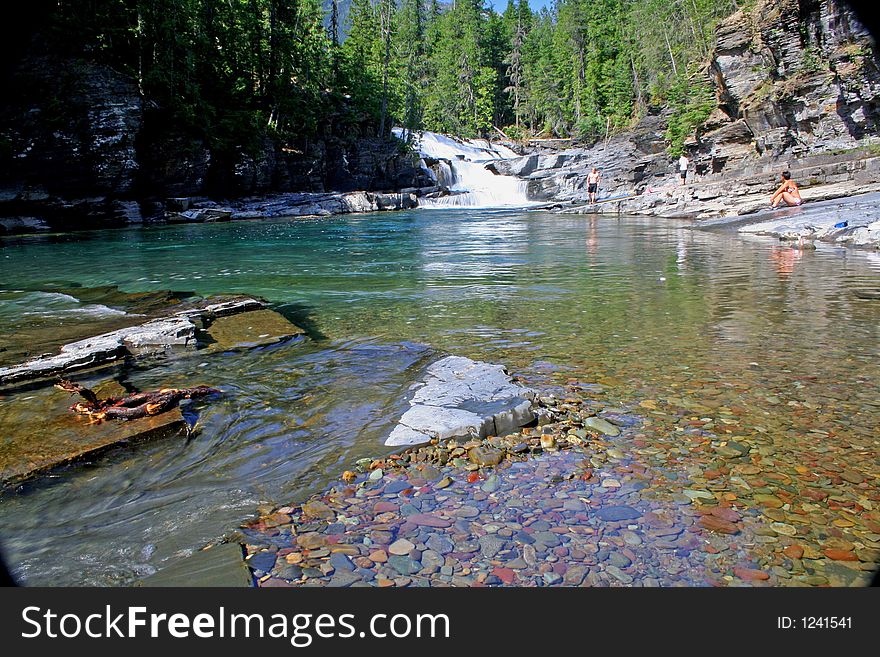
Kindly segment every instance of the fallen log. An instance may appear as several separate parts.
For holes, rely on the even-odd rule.
[[[54,387],[81,396],[86,402],[77,402],[70,407],[71,411],[89,416],[97,420],[110,419],[130,420],[160,414],[177,406],[181,400],[199,397],[222,392],[220,390],[206,386],[179,389],[171,388],[148,392],[136,393],[121,397],[110,397],[100,400],[93,391],[79,384],[66,380],[60,380]]]

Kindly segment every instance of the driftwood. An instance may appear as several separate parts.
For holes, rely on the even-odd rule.
[[[131,394],[123,397],[110,397],[101,399],[91,390],[71,381],[62,380],[54,386],[72,394],[78,394],[86,401],[73,404],[70,408],[74,412],[90,416],[97,420],[108,419],[119,419],[128,420],[157,415],[177,406],[181,400],[198,397],[221,392],[217,389],[206,386],[179,389],[171,388],[148,392]]]

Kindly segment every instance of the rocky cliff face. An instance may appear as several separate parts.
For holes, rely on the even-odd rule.
[[[64,67],[46,57],[29,61],[27,75],[21,69],[15,73],[10,87],[19,93],[11,95],[2,110],[0,179],[0,214],[27,227],[43,227],[75,212],[87,223],[94,217],[124,218],[132,209],[125,201],[134,191],[139,170],[136,137],[143,123],[143,108],[135,83],[105,67],[81,61],[65,63]]]
[[[5,88],[12,90],[0,112],[0,233],[52,228],[66,229],[133,222],[164,216],[165,198],[203,196],[229,198],[279,192],[376,191],[433,185],[414,155],[402,151],[397,143],[368,137],[327,135],[296,149],[268,138],[233,151],[215,152],[199,135],[187,134],[142,99],[135,81],[105,66],[79,60],[54,59],[46,56],[24,60],[13,70]]]
[[[765,156],[798,156],[856,148],[877,132],[880,110],[880,74],[874,40],[847,6],[835,0],[777,0],[760,2],[752,11],[735,13],[718,27],[716,48],[709,70],[718,96],[718,108],[693,144],[699,152],[711,158],[713,171],[721,170],[729,160]]]

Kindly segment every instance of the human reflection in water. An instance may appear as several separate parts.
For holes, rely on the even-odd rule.
[[[587,233],[586,245],[588,253],[592,256],[597,255],[598,245],[598,233],[597,226],[598,218],[595,216],[591,216],[589,220],[588,235]]]
[[[771,256],[775,263],[777,271],[781,278],[788,278],[793,272],[796,264],[803,255],[803,250],[789,246],[772,247]]]
[[[684,235],[682,231],[677,240],[676,255],[676,265],[679,272],[683,272],[686,268],[687,258],[687,246]]]

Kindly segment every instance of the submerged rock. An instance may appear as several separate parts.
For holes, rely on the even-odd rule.
[[[179,407],[160,414],[127,421],[108,421],[96,422],[84,416],[71,413],[68,409],[70,398],[50,388],[31,394],[25,399],[13,399],[0,407],[0,421],[10,427],[4,437],[4,448],[0,454],[0,486],[6,486],[35,476],[62,465],[96,457],[114,446],[180,435],[186,431],[187,425]],[[25,427],[39,427],[38,431],[29,431]],[[110,393],[120,392],[114,389]]]
[[[597,417],[590,417],[583,420],[584,425],[598,432],[613,437],[620,435],[620,430],[618,427],[604,419]]]
[[[535,395],[534,391],[515,384],[501,365],[485,363],[458,356],[451,356],[435,362],[428,368],[425,379],[416,385],[416,390],[410,402],[411,408],[405,412],[385,442],[389,446],[412,445],[429,442],[432,438],[444,439],[456,436],[477,435],[481,437],[506,434],[534,420],[532,405]]]
[[[250,571],[243,558],[242,547],[236,543],[228,543],[194,553],[193,555],[172,561],[167,567],[161,568],[158,572],[136,584],[137,586],[158,587],[178,586],[197,587],[251,587],[253,581]],[[271,553],[261,553],[251,558],[250,566],[265,571],[270,570],[275,562],[275,555]]]
[[[304,334],[304,330],[290,322],[277,312],[265,308],[245,313],[217,318],[205,331],[213,342],[204,349],[208,352],[238,350],[270,345]]]

